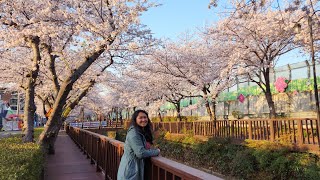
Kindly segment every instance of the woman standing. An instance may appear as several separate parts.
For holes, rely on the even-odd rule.
[[[125,142],[124,149],[124,153],[121,159],[120,165],[118,171],[117,180],[144,180],[144,172],[145,158],[151,157],[159,155],[160,151],[159,149],[149,149],[146,140],[146,136],[150,142],[150,136],[152,141],[152,135],[149,117],[147,112],[143,110],[136,110],[132,116],[131,125],[128,130]]]

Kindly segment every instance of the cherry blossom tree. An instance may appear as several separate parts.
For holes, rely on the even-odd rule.
[[[140,73],[140,77],[139,84],[143,84],[143,87],[148,87],[146,88],[140,89],[140,93],[145,95],[146,102],[148,105],[154,103],[158,105],[153,107],[153,110],[160,110],[160,105],[165,104],[162,102],[169,102],[173,104],[177,113],[177,117],[179,121],[182,121],[181,112],[181,101],[187,97],[193,96],[195,95],[190,95],[195,89],[188,87],[188,84],[178,78],[173,77],[165,74],[158,73],[154,70],[148,72],[144,71],[144,73]],[[161,101],[163,104],[156,103]]]
[[[173,42],[168,42],[156,51],[144,61],[147,65],[138,65],[145,71],[153,72],[155,74],[162,74],[170,78],[175,79],[189,85],[189,90],[193,89],[194,93],[196,93],[191,95],[204,98],[204,103],[211,120],[215,119],[215,116],[211,109],[209,101],[214,101],[220,91],[225,87],[223,82],[225,78],[220,76],[223,69],[227,68],[226,53],[227,49],[221,49],[219,45],[214,41],[207,38],[196,37],[197,39],[192,35],[186,34],[179,42],[171,43]],[[190,97],[190,94],[181,97],[181,98]]]
[[[70,103],[66,105],[69,94],[77,81],[94,62],[106,60],[108,64],[112,64],[112,59],[109,54],[114,44],[120,44],[120,37],[125,34],[129,34],[138,37],[144,36],[145,32],[139,31],[138,18],[139,15],[153,5],[145,1],[132,1],[128,2],[124,0],[110,1],[109,0],[101,1],[96,0],[75,2],[70,0],[60,1],[52,1],[48,0],[39,2],[30,0],[28,2],[17,0],[15,1],[1,1],[0,6],[3,13],[1,15],[1,21],[4,26],[1,38],[6,38],[6,44],[13,45],[10,47],[19,47],[29,43],[29,49],[33,50],[38,64],[41,59],[41,55],[40,50],[46,51],[50,61],[50,71],[52,76],[55,91],[51,114],[48,120],[47,125],[44,131],[40,136],[39,141],[47,150],[54,153],[54,144],[56,137],[64,118],[76,103]],[[63,61],[67,62],[71,60],[69,71],[59,82],[57,71],[54,64],[56,61]],[[94,84],[92,80],[88,86]],[[38,72],[39,68],[33,68]],[[36,80],[34,75],[32,82]],[[82,93],[77,97],[81,98]],[[66,108],[67,111],[62,110]]]
[[[220,22],[216,27],[212,28],[211,35],[213,39],[218,39],[223,43],[227,41],[233,49],[233,53],[230,57],[229,63],[234,65],[237,70],[241,70],[241,74],[247,75],[251,81],[256,83],[261,88],[264,93],[270,109],[270,117],[274,118],[276,114],[274,103],[271,92],[270,79],[270,72],[276,63],[279,57],[295,48],[293,44],[293,21],[296,17],[295,14],[280,11],[267,8],[259,11],[255,10],[251,11],[239,12],[231,18],[226,19]]]
[[[297,18],[294,25],[294,28],[296,32],[295,37],[295,43],[302,49],[302,53],[311,54],[311,60],[312,58],[312,53],[315,57],[313,58],[318,58],[319,56],[320,44],[320,29],[319,31],[320,19],[319,14],[320,8],[320,4],[318,1],[312,0],[308,0],[302,2],[296,3],[289,6],[286,10],[289,12],[297,14]]]
[[[14,48],[14,50],[7,50],[2,53],[1,61],[2,63],[2,69],[0,77],[2,83],[10,83],[14,85],[9,90],[16,91],[20,91],[20,87],[24,90],[25,94],[24,98],[25,102],[24,109],[24,120],[23,135],[24,133],[23,142],[32,142],[33,138],[34,114],[36,110],[36,106],[34,100],[34,93],[36,84],[36,79],[39,72],[38,55],[40,54],[37,54],[39,49],[32,49],[22,47]],[[35,45],[31,42],[29,42],[28,45]],[[18,56],[17,52],[18,52],[23,56]],[[35,53],[32,58],[32,52]],[[17,66],[18,63],[21,66]]]

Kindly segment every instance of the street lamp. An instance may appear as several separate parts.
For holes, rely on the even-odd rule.
[[[316,105],[317,117],[318,123],[319,125],[320,116],[319,99],[318,90],[317,79],[315,63],[315,58],[314,43],[313,34],[312,21],[312,17],[315,13],[310,16],[309,14],[308,17],[308,26],[309,30],[310,44],[310,51],[312,63],[313,73],[314,87],[315,97]],[[294,31],[295,29],[296,33],[299,33],[301,30],[301,26],[298,22],[294,27]]]

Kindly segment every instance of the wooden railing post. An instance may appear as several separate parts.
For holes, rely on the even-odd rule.
[[[90,152],[90,163],[93,164],[94,164],[94,161],[92,156],[93,152],[94,147],[93,149],[94,146],[93,141],[93,135],[91,135],[90,146],[91,147]]]
[[[231,131],[230,137],[234,137],[234,122],[232,121],[230,121]]]
[[[109,179],[108,176],[110,172],[109,161],[110,159],[108,155],[109,151],[108,145],[109,143],[110,142],[106,140],[105,143],[105,153],[104,151],[105,155],[105,160],[104,158],[105,163],[106,163],[104,168],[105,168],[104,170],[105,174],[105,178],[103,179],[107,180]]]
[[[302,120],[298,120],[297,123],[297,129],[298,127],[297,132],[297,142],[298,146],[304,145],[303,144],[303,131]]]
[[[316,126],[316,132],[317,136],[318,140],[317,138],[319,149],[320,147],[320,119],[316,119],[316,124],[315,122]]]
[[[83,140],[84,148],[83,153],[85,156],[86,152],[88,155],[87,150],[87,133],[85,133],[84,136]]]
[[[196,133],[195,122],[192,122],[193,135],[197,134]]]
[[[249,139],[252,140],[252,121],[250,121],[248,122],[249,126],[248,129]]]
[[[83,133],[82,131],[79,131],[79,143],[78,141],[80,148],[81,153],[83,151],[84,151],[83,145],[82,142],[83,137],[82,139]]]
[[[178,134],[180,131],[180,125],[179,127],[180,122],[176,122],[176,133]]]
[[[99,160],[100,157],[99,156],[99,152],[100,146],[99,148],[100,144],[100,137],[97,141],[96,152],[97,153],[96,158],[96,172],[100,172],[101,170],[99,167],[100,158]]]
[[[169,122],[169,132],[172,133],[172,129],[171,124],[173,123]]]
[[[275,121],[274,120],[270,120],[270,141],[275,141],[275,126],[274,128],[275,122],[274,124]]]

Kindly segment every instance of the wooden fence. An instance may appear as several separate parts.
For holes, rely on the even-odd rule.
[[[105,175],[105,179],[113,180],[117,180],[117,173],[121,158],[123,153],[124,143],[90,131],[82,129],[76,127],[66,126],[66,133],[70,136],[83,152],[91,161],[92,164],[95,164],[97,171],[102,171]],[[217,180],[221,178],[219,178],[207,173],[201,171],[176,162],[170,160],[162,157],[151,157],[152,165],[152,171],[150,175],[152,177],[147,177],[147,179],[157,180],[161,180],[165,179],[169,180],[197,180],[204,179]]]
[[[190,133],[194,135],[215,137],[230,138],[240,140],[250,139],[251,140],[267,140],[274,141],[282,138],[296,145],[297,148],[304,150],[308,149],[313,150],[319,150],[320,143],[319,130],[319,123],[317,119],[295,118],[289,119],[258,119],[236,120],[228,120],[206,121],[182,122],[156,122],[152,123],[153,130],[163,129],[171,133],[183,134]],[[128,127],[128,122],[126,122],[126,127]]]

